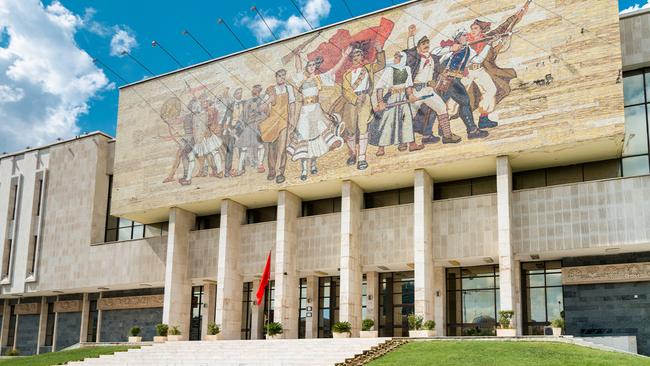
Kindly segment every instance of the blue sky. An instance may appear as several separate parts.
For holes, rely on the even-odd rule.
[[[100,130],[114,136],[117,116],[118,86],[125,84],[113,74],[92,64],[92,57],[98,58],[130,82],[142,79],[148,74],[129,59],[118,54],[120,49],[128,50],[157,75],[179,67],[159,49],[151,47],[151,41],[157,40],[186,66],[203,61],[210,58],[180,31],[187,29],[216,57],[240,50],[240,46],[224,27],[216,23],[217,18],[224,18],[248,48],[272,39],[250,8],[253,4],[261,10],[277,34],[284,36],[307,30],[290,0],[200,1],[159,0],[153,1],[121,0],[88,1],[74,0],[1,0],[0,5],[0,116],[4,116],[4,123],[0,124],[0,151],[11,151],[52,142],[58,137],[65,138],[81,133]],[[343,0],[295,0],[313,25],[328,25],[351,17]],[[405,0],[346,0],[352,13],[358,15],[401,3]],[[620,0],[620,11],[650,6],[650,0]]]

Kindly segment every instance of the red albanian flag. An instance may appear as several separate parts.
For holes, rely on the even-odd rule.
[[[266,287],[268,284],[270,278],[271,256],[271,251],[269,251],[266,264],[264,268],[263,274],[260,283],[259,287],[256,293],[257,303],[258,307],[260,305],[264,296]]]
[[[359,45],[365,45],[366,51],[366,62],[371,63],[375,61],[376,57],[376,53],[375,44],[379,44],[382,48],[393,30],[394,24],[391,20],[382,17],[378,26],[367,28],[353,35],[350,34],[348,30],[340,29],[326,42],[321,43],[316,49],[307,55],[308,60],[313,60],[320,56],[323,60],[320,69],[321,72],[325,72],[331,69],[337,64],[341,57],[341,53],[349,46],[354,44]],[[336,73],[336,81],[340,83],[344,72],[351,66],[351,61],[348,59],[340,70]]]

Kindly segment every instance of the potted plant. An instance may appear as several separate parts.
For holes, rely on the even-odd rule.
[[[219,339],[220,327],[215,323],[213,322],[208,324],[207,331],[206,340],[209,341],[215,341]]]
[[[363,338],[374,338],[378,337],[378,331],[376,330],[372,330],[374,326],[374,321],[371,319],[364,319],[362,322],[362,329],[360,333],[360,337]]]
[[[181,339],[181,332],[178,328],[178,326],[170,326],[168,332],[167,340],[170,341],[180,341]]]
[[[431,337],[435,336],[435,322],[431,320],[424,322],[424,317],[421,315],[411,314],[407,317],[409,328],[409,337],[418,338],[422,338]],[[423,326],[426,325],[426,328]]]
[[[166,324],[161,323],[156,325],[156,332],[157,336],[154,336],[153,340],[156,344],[157,343],[165,342],[167,340],[168,330],[169,326]]]
[[[499,323],[500,327],[497,330],[497,337],[516,337],[516,329],[512,329],[512,320],[514,312],[510,310],[499,311]]]
[[[564,318],[557,318],[552,321],[551,324],[553,335],[554,336],[558,336],[558,337],[562,335],[562,332],[565,326],[565,322]]]
[[[281,323],[277,322],[272,322],[265,325],[266,333],[266,339],[280,339],[283,332],[283,327]]]
[[[130,329],[129,333],[128,342],[131,343],[139,343],[142,341],[142,337],[139,336],[141,332],[141,328],[139,326],[135,326]]]
[[[333,324],[332,329],[333,334],[333,338],[350,338],[351,334],[351,331],[352,327],[350,322],[345,321],[343,322],[337,322]]]

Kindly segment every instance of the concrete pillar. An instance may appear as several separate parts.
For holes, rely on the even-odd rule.
[[[9,321],[11,314],[10,309],[11,311],[10,300],[5,298],[3,309],[3,318],[2,325],[0,331],[0,345],[7,346],[7,340],[9,332]]]
[[[358,338],[361,327],[361,294],[362,272],[360,246],[360,233],[361,211],[363,204],[363,192],[361,188],[351,181],[344,181],[342,191],[340,249],[340,304],[339,321],[346,321],[351,323],[352,327],[351,335]]]
[[[425,321],[434,319],[434,271],[433,248],[432,231],[431,227],[433,211],[433,180],[425,170],[416,170],[414,182],[414,210],[413,214],[414,224],[414,231],[413,235],[414,247],[414,310],[416,314],[423,316]]]
[[[513,269],[514,271],[514,284],[515,288],[514,292],[515,302],[515,313],[513,318],[515,319],[515,326],[517,331],[517,335],[519,336],[523,335],[523,318],[522,305],[521,298],[522,300],[521,285],[521,263],[519,260],[515,260]]]
[[[80,342],[86,342],[87,340],[88,326],[90,306],[89,296],[88,292],[83,294],[82,304],[81,319],[80,334],[79,338]]]
[[[446,278],[445,267],[438,266],[434,268],[434,297],[434,317],[433,319],[436,323],[436,335],[441,336],[446,335],[446,285]]]
[[[251,339],[264,339],[264,301],[258,306],[256,301],[256,292],[260,285],[260,281],[261,280],[257,279],[252,282],[252,294],[253,304],[251,310],[252,314],[251,318]]]
[[[208,329],[208,324],[215,322],[216,298],[216,283],[212,282],[204,282],[203,286],[204,290],[203,298],[204,308],[202,311],[203,316],[201,328],[201,339],[204,339]]]
[[[163,312],[163,323],[167,324],[171,327],[178,326],[183,340],[187,340],[189,335],[190,323],[191,297],[191,290],[192,286],[189,274],[189,234],[195,223],[195,215],[189,212],[173,206],[170,211],[166,261]]]
[[[47,323],[48,311],[48,305],[46,297],[42,297],[41,302],[40,312],[39,319],[39,327],[37,339],[37,354],[40,354],[40,349],[45,343]]]
[[[52,341],[52,350],[50,351],[54,352],[58,350],[57,345],[57,337],[58,323],[59,313],[55,311],[54,316],[54,327]],[[59,296],[57,296],[55,301],[59,301]]]
[[[238,266],[240,247],[240,227],[245,221],[246,208],[233,200],[226,199],[221,203],[220,232],[217,277],[216,323],[220,325],[223,339],[240,339],[241,333],[242,289],[243,279],[239,271]]]
[[[498,156],[496,169],[497,177],[497,203],[498,225],[498,237],[500,296],[500,310],[516,311],[515,286],[515,275],[513,271],[515,267],[512,243],[511,227],[512,173],[509,161],[508,156]],[[513,317],[513,322],[517,322],[519,315],[515,313]],[[517,324],[514,324],[517,329]]]
[[[311,317],[305,317],[305,338],[318,338],[318,277],[314,276],[306,276],[306,283],[307,286],[306,291],[306,295],[307,309],[312,308],[306,312],[311,313]]]
[[[97,328],[96,333],[97,331],[96,337],[96,341],[97,343],[101,342],[101,336],[102,320],[103,312],[100,308],[97,311]],[[103,292],[100,292],[99,295],[98,299],[101,299],[103,296]]]
[[[283,325],[282,338],[298,339],[299,296],[298,292],[300,283],[296,265],[297,239],[296,231],[297,227],[297,219],[300,215],[302,202],[300,198],[287,191],[280,191],[278,195],[276,230],[275,259],[275,319]]]
[[[378,325],[379,316],[378,318],[379,304],[379,275],[377,271],[366,272],[366,318],[374,321],[375,325],[374,330],[378,330],[379,323]]]

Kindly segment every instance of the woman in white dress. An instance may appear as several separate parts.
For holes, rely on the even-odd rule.
[[[340,126],[336,126],[336,122],[332,116],[325,113],[319,101],[319,95],[323,86],[336,86],[335,73],[341,68],[351,49],[346,49],[338,63],[330,70],[324,73],[319,72],[319,68],[322,63],[322,58],[308,61],[303,70],[301,56],[296,56],[296,67],[297,73],[294,77],[295,85],[302,97],[302,103],[293,135],[286,151],[294,161],[300,160],[301,166],[300,180],[307,180],[308,162],[309,162],[309,172],[313,175],[317,174],[317,159],[329,151],[342,146],[342,140],[336,133]]]

